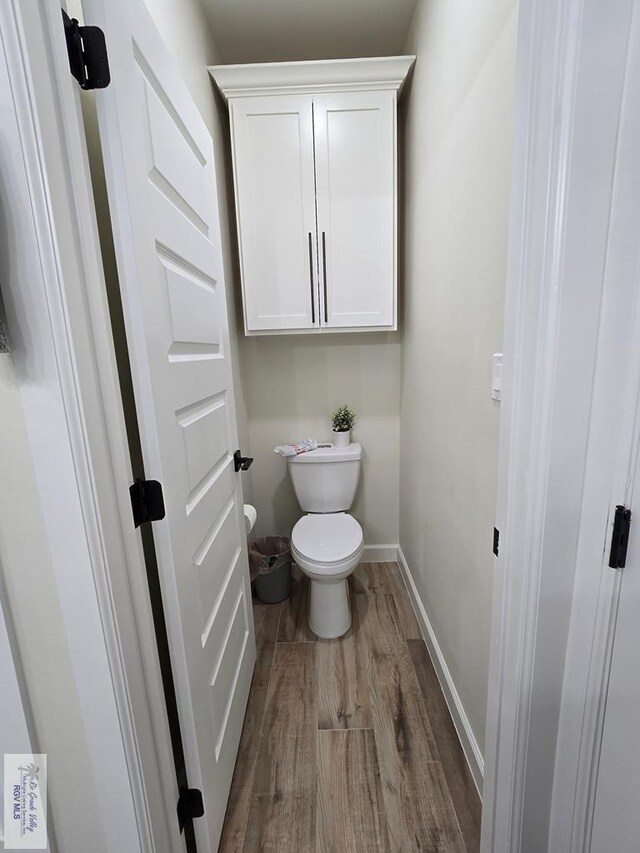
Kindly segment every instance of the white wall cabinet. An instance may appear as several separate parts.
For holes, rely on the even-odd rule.
[[[397,96],[414,57],[214,67],[210,71],[230,105],[234,175],[245,324],[247,335],[379,330],[397,329]]]
[[[267,331],[312,328],[318,324],[316,213],[314,161],[313,156],[313,105],[308,96],[284,96],[242,98],[233,108],[235,188],[244,300],[245,323],[247,331]]]

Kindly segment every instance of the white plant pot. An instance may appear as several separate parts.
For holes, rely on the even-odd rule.
[[[333,443],[335,447],[346,447],[350,444],[351,438],[351,430],[343,431],[337,431],[333,430]]]

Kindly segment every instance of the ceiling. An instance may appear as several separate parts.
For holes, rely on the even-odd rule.
[[[402,54],[416,0],[200,0],[206,12],[222,63],[233,63],[304,60]]]

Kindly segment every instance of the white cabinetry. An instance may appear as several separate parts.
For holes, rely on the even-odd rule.
[[[245,325],[246,334],[387,330],[397,329],[397,189],[396,118],[397,96],[414,57],[393,57],[376,59],[213,67],[209,70],[230,105],[234,172]]]
[[[308,96],[243,97],[233,106],[235,184],[246,330],[254,331],[313,328],[318,322],[317,296],[316,211],[313,148],[313,117],[312,104]]]
[[[317,220],[321,261],[322,293],[321,323],[328,327],[395,327],[396,277],[396,102],[395,91],[325,94],[313,99],[317,198]]]

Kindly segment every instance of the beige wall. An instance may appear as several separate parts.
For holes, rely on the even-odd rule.
[[[517,12],[515,0],[419,0],[405,50],[418,56],[413,82],[405,102],[405,298],[401,426],[400,543],[477,740],[483,748],[486,709],[492,576],[492,530],[495,518],[499,405],[489,399],[492,353],[501,350]]]
[[[363,446],[362,476],[353,512],[364,527],[365,544],[396,544],[398,540],[399,428],[401,343],[398,333],[361,333],[341,335],[245,338],[241,344],[252,454],[255,458],[253,473],[254,498],[258,513],[257,535],[277,532],[288,533],[301,514],[291,487],[285,461],[273,452],[274,445],[309,437],[330,441],[331,428],[328,415],[342,403],[349,403],[359,416],[353,435]]]

